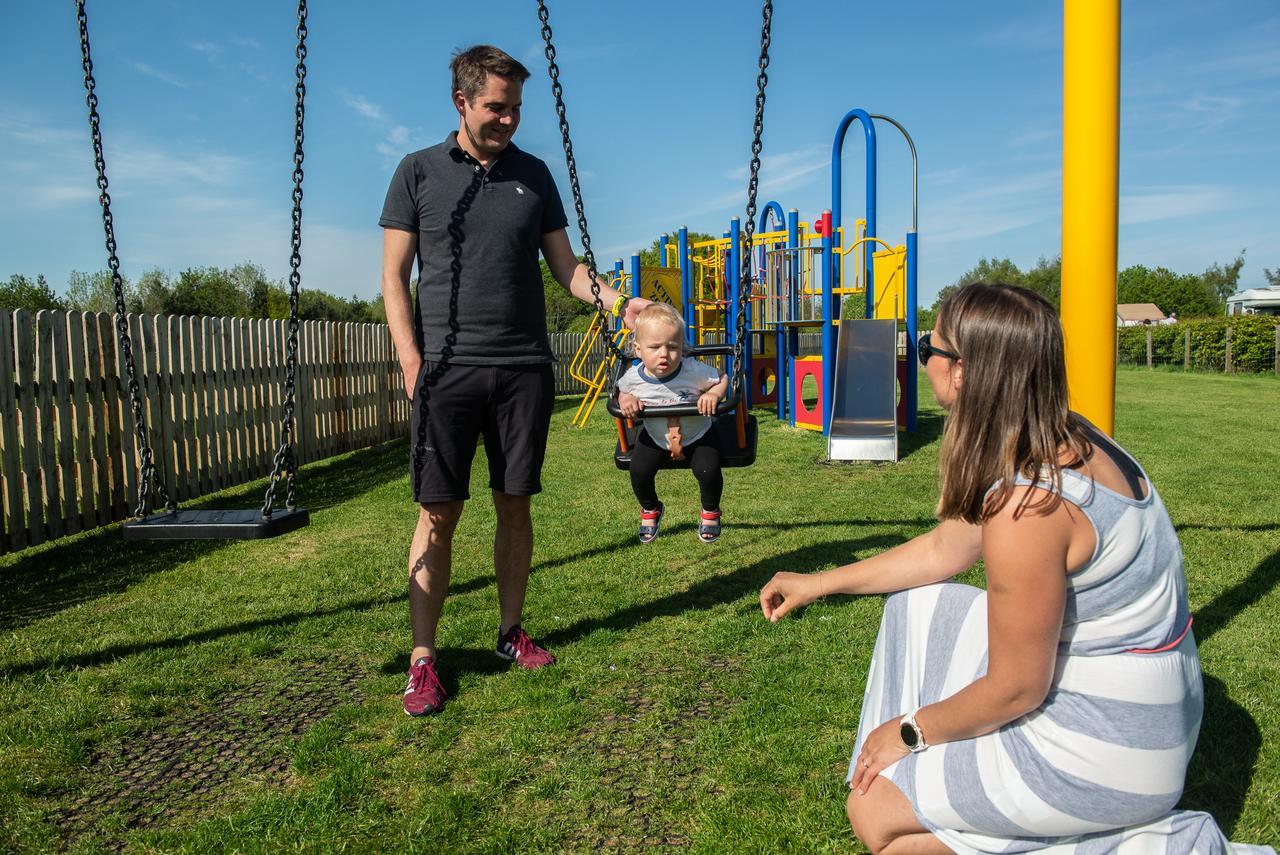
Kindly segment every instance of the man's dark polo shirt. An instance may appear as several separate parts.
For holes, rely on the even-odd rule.
[[[439,362],[454,315],[456,335],[448,360],[458,364],[524,364],[553,362],[547,334],[544,294],[538,259],[543,235],[566,227],[567,219],[553,179],[545,163],[509,143],[487,171],[458,146],[455,131],[442,144],[409,154],[400,163],[390,183],[379,226],[417,232],[419,324],[424,358]],[[456,310],[450,309],[456,291]]]

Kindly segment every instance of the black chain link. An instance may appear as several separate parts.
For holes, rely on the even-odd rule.
[[[762,23],[760,55],[758,61],[757,92],[756,97],[746,215],[744,226],[744,242],[741,248],[742,268],[739,293],[734,351],[735,369],[730,393],[740,393],[745,371],[743,357],[747,334],[747,322],[748,308],[754,282],[752,245],[757,211],[757,199],[762,147],[769,50],[771,44],[772,0],[764,0],[762,11]]]
[[[292,198],[293,202],[290,271],[290,313],[288,330],[284,405],[281,426],[281,444],[275,455],[262,510],[263,517],[272,516],[276,488],[283,472],[287,485],[286,508],[290,511],[296,510],[297,502],[295,479],[297,464],[293,441],[299,318],[299,308],[303,182],[305,95],[306,64],[307,0],[299,0],[297,10],[295,142]]]
[[[170,512],[176,510],[176,505],[169,495],[154,464],[148,429],[138,381],[128,325],[126,304],[115,235],[100,127],[100,121],[84,0],[77,0],[76,5],[86,93],[94,157],[110,272],[116,304],[116,323],[121,353],[125,368],[139,450],[139,494],[134,516],[144,517],[150,514],[150,488],[154,485],[158,497]]]
[[[563,88],[559,80],[560,71],[556,59],[556,50],[552,41],[552,30],[549,24],[549,12],[544,0],[538,0],[538,14],[541,24],[541,32],[545,45],[544,52],[548,62],[548,69],[564,147],[566,162],[583,249],[583,257],[589,271],[591,292],[599,320],[600,335],[609,354],[620,360],[622,355],[609,328],[608,316],[601,300],[597,266],[590,242],[579,179],[577,173],[563,93]]]

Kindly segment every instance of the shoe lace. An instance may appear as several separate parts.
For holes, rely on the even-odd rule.
[[[411,672],[410,685],[415,693],[421,693],[429,687],[441,692],[443,688],[434,669],[430,663],[424,663],[421,667],[415,669]]]
[[[538,649],[531,638],[522,628],[518,628],[514,634],[511,642],[518,655],[525,655],[536,652]]]

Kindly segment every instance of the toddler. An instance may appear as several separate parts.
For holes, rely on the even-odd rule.
[[[698,536],[706,544],[717,540],[720,534],[720,500],[723,487],[719,446],[714,431],[714,413],[728,386],[728,378],[715,368],[692,357],[686,359],[685,324],[679,313],[669,305],[655,302],[640,312],[634,324],[633,344],[641,364],[632,366],[618,382],[618,407],[627,418],[635,418],[647,406],[697,402],[698,416],[645,418],[631,452],[630,471],[633,490],[642,507],[638,538],[644,544],[657,538],[664,508],[655,491],[656,473],[665,458],[687,459],[700,488],[701,508]]]

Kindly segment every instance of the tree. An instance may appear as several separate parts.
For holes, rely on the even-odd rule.
[[[1035,266],[1024,273],[1021,285],[1038,294],[1050,303],[1056,309],[1060,309],[1061,301],[1061,255],[1048,259],[1041,257]]]
[[[544,297],[549,332],[566,332],[573,326],[576,319],[588,316],[594,311],[594,307],[579,300],[557,283],[545,261],[539,261],[544,291]],[[583,323],[583,329],[590,322],[586,319]],[[605,306],[606,311],[611,307]]]
[[[138,281],[134,294],[134,302],[128,307],[131,312],[143,314],[175,314],[175,301],[172,285],[167,274],[159,269],[152,269],[142,274]]]
[[[641,265],[646,266],[658,267],[662,266],[660,260],[661,236],[654,239],[650,246],[639,253]],[[706,233],[689,231],[687,235],[687,239],[689,244],[720,239],[721,236]],[[668,245],[672,247],[678,246],[678,238],[676,234],[668,234]]]
[[[1217,297],[1219,301],[1225,302],[1227,298],[1239,290],[1239,276],[1245,261],[1245,252],[1243,248],[1240,253],[1231,263],[1224,265],[1215,263],[1204,272],[1201,277],[1206,288]]]
[[[101,270],[91,274],[73,270],[68,279],[68,286],[66,292],[66,301],[71,309],[88,312],[115,313],[118,308],[111,274],[109,270]],[[126,308],[136,300],[135,290],[122,275],[121,283],[125,298]]]
[[[1134,265],[1120,272],[1117,283],[1117,303],[1155,303],[1166,315],[1175,313],[1182,319],[1192,317],[1221,315],[1223,306],[1216,294],[1211,291],[1202,277],[1192,274],[1177,274],[1163,267],[1152,270],[1141,265]]]
[[[190,268],[181,272],[173,288],[173,314],[223,317],[232,316],[246,316],[248,312],[248,298],[230,272],[214,267]]]
[[[1280,287],[1280,268],[1278,268],[1274,271],[1264,267],[1264,275],[1270,287]]]
[[[964,273],[951,285],[943,288],[935,301],[933,308],[937,309],[943,301],[962,286],[979,282],[989,284],[1023,285],[1024,276],[1015,263],[1008,259],[982,258],[974,267]]]
[[[7,283],[0,283],[0,308],[8,310],[23,309],[34,312],[42,310],[65,310],[66,306],[50,288],[44,276],[40,274],[33,280],[21,274],[12,274]]]

